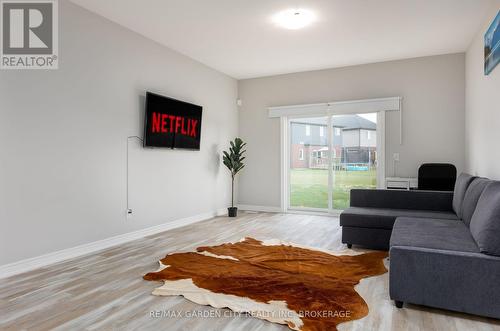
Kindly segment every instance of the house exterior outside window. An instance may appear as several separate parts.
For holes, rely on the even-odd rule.
[[[325,120],[307,121],[301,122],[301,119],[297,119],[291,122],[290,151],[291,169],[302,168],[327,169],[330,153],[337,170],[344,170],[349,164],[363,164],[368,166],[372,166],[376,164],[376,146],[377,128],[375,123],[356,115],[338,115],[333,118],[332,129],[332,139],[331,146],[328,146],[328,126]]]

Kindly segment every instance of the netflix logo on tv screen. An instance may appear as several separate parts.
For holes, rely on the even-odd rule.
[[[202,106],[196,105],[148,92],[146,96],[146,106],[144,146],[149,147],[158,147],[200,150],[202,111]]]

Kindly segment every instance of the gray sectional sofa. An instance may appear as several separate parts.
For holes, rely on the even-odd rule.
[[[496,318],[500,318],[500,182],[461,174],[457,179],[454,192],[419,192],[375,190],[357,190],[352,192],[354,206],[346,210],[346,215],[341,216],[342,230],[348,229],[342,240],[349,244],[359,244],[373,248],[390,248],[390,296],[398,307],[402,307],[404,302],[429,306]]]

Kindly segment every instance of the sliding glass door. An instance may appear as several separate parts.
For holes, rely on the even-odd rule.
[[[302,210],[328,211],[343,210],[349,206],[349,200],[350,190],[354,188],[376,188],[377,181],[377,113],[369,114],[353,114],[289,119],[289,209]]]
[[[350,190],[354,188],[377,188],[377,113],[371,113],[369,114],[359,114],[337,115],[332,116],[333,134],[333,151],[332,174],[333,178],[332,183],[332,205],[334,210],[341,210],[346,209],[349,205]]]
[[[290,138],[290,158],[289,181],[290,184],[289,201],[291,209],[315,209],[327,211],[329,206],[329,187],[328,182],[329,178],[328,171],[329,160],[328,135],[328,117],[313,117],[309,118],[299,118],[290,120],[289,126]]]

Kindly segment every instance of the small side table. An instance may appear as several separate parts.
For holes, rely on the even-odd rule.
[[[409,177],[387,177],[386,180],[386,185],[385,185],[387,189],[404,189],[409,190],[418,188],[418,180],[417,178]]]

